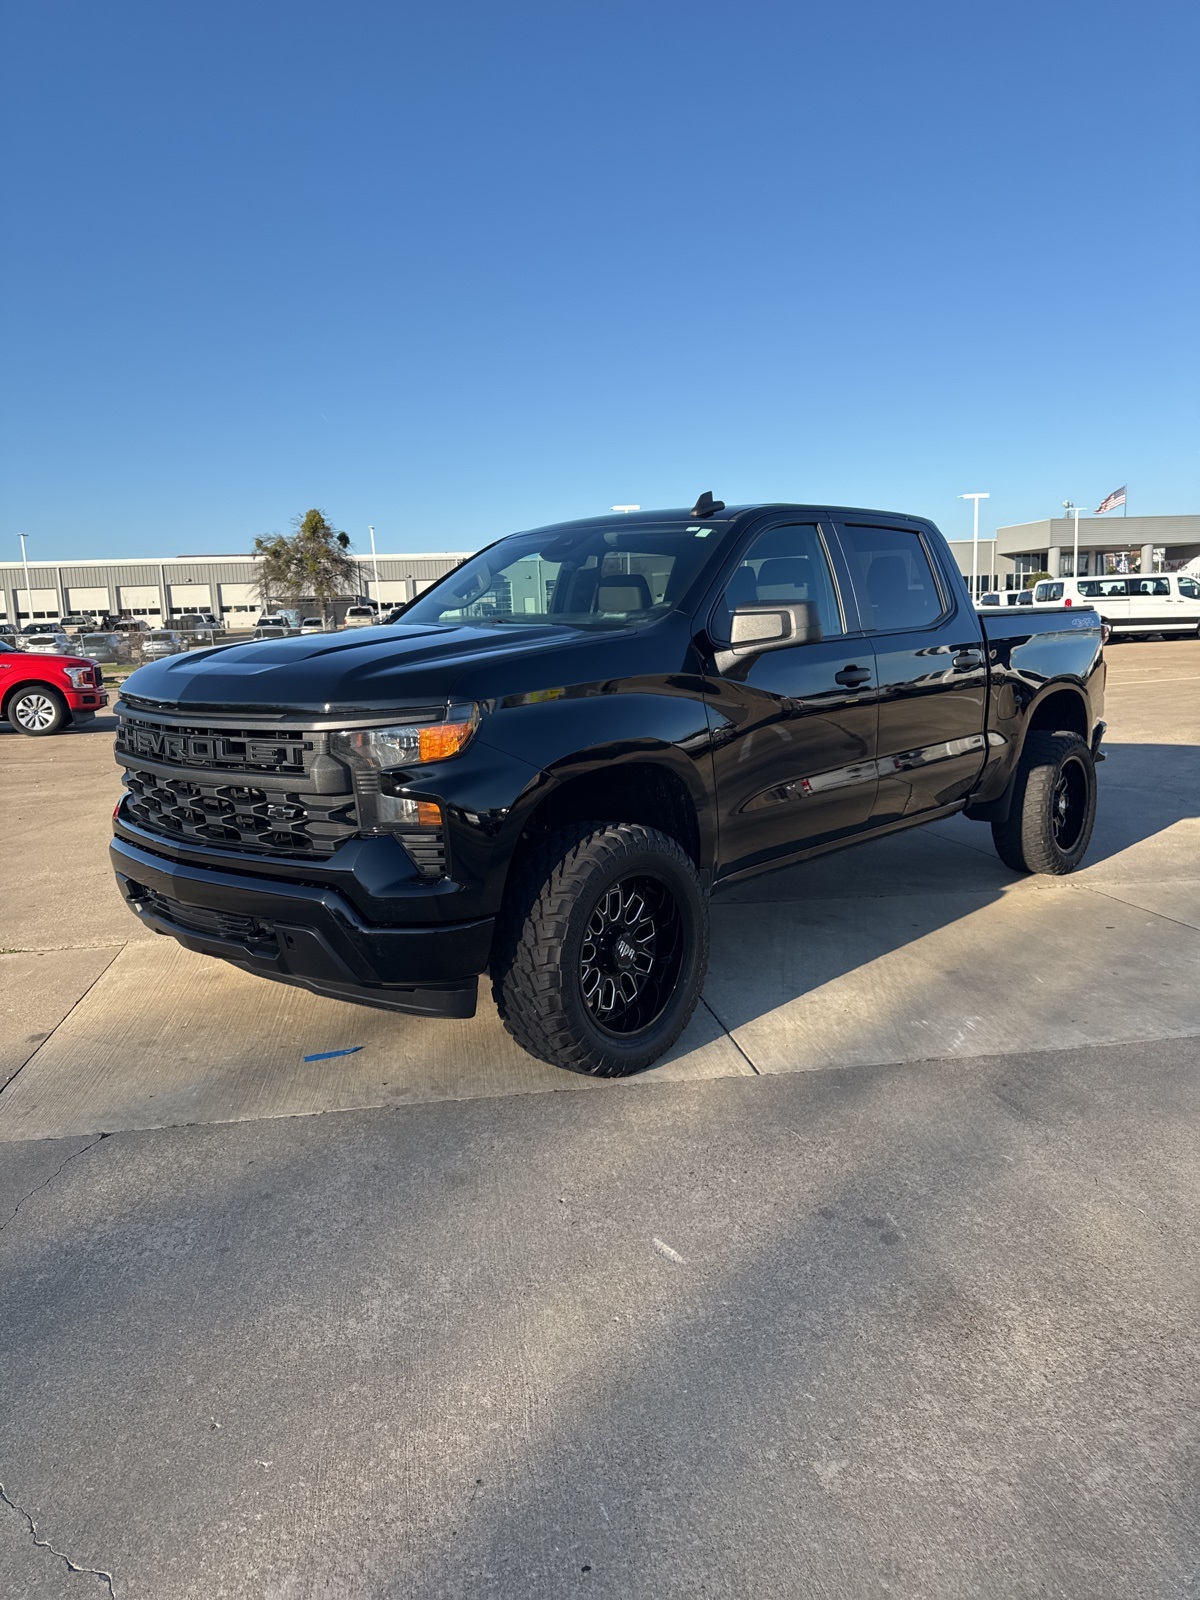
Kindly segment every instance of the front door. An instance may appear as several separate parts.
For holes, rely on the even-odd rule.
[[[948,805],[965,797],[977,782],[986,754],[985,727],[988,671],[979,622],[963,586],[940,570],[932,547],[922,532],[910,526],[889,526],[846,518],[837,529],[857,595],[859,613],[873,643],[879,687],[878,764],[879,782],[873,822],[881,825]]]
[[[762,650],[733,659],[723,651],[719,671],[708,675],[719,824],[719,877],[756,868],[792,853],[855,833],[869,824],[875,797],[876,696],[873,653],[835,579],[829,539],[818,524],[785,523],[767,527],[752,536],[713,611],[708,628],[715,642],[730,639],[729,618],[736,605],[806,602],[822,636],[784,648]]]

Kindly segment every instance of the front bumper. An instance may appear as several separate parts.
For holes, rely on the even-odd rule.
[[[463,1017],[474,1016],[479,974],[488,966],[494,920],[387,928],[367,923],[335,888],[178,864],[117,837],[110,846],[110,857],[123,897],[144,924],[200,953],[217,956],[256,974],[305,987],[320,994],[420,1015]]]
[[[106,691],[96,688],[88,688],[80,690],[69,688],[62,691],[73,714],[80,715],[93,714],[107,706],[109,697]]]

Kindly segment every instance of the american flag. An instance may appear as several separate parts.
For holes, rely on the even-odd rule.
[[[1122,486],[1108,495],[1102,502],[1094,514],[1099,515],[1126,503],[1126,487]]]

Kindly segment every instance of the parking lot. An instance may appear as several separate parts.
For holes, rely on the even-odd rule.
[[[469,1023],[400,1018],[274,986],[146,933],[121,905],[105,858],[109,816],[120,791],[109,718],[52,740],[0,732],[8,852],[0,982],[0,1330],[7,1378],[0,1420],[0,1591],[6,1595],[263,1596],[300,1600],[369,1596],[1028,1594],[1131,1597],[1193,1594],[1200,1563],[1197,1344],[1200,1272],[1200,643],[1151,641],[1110,648],[1106,748],[1096,833],[1085,869],[1069,879],[1015,878],[994,855],[987,829],[958,818],[746,884],[714,902],[712,962],[702,1007],[668,1060],[635,1080],[595,1083],[532,1061],[504,1033],[488,999]]]

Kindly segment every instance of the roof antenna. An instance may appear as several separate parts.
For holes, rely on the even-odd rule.
[[[723,501],[714,500],[711,491],[705,491],[700,496],[690,512],[691,516],[703,519],[712,516],[726,508]]]

